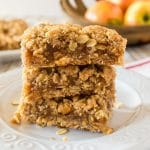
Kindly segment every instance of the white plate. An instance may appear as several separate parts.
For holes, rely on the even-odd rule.
[[[22,124],[21,126],[11,124],[10,119],[17,107],[11,105],[11,101],[15,99],[19,99],[21,90],[21,69],[17,69],[9,72],[0,76],[0,145],[0,149],[7,150],[100,150],[124,150],[129,148],[133,149],[137,149],[141,146],[141,149],[148,148],[150,147],[150,141],[149,143],[150,135],[150,80],[133,72],[128,71],[121,69],[117,69],[117,79],[116,83],[117,95],[117,99],[123,103],[124,107],[120,109],[114,109],[113,113],[113,117],[110,123],[116,130],[113,134],[109,135],[103,135],[99,133],[93,133],[86,131],[70,130],[70,132],[65,135],[55,135],[58,128],[54,127],[50,127],[42,128],[35,125]],[[61,138],[67,136],[69,140],[67,142],[63,142]],[[51,137],[56,138],[52,141]],[[143,145],[144,142],[147,143]]]
[[[21,50],[19,49],[15,49],[17,50],[0,50],[0,63],[3,62],[9,61],[16,60],[20,59],[21,55],[19,54],[21,54]]]

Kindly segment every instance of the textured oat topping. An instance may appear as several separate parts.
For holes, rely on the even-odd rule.
[[[13,20],[0,20],[0,50],[15,49],[20,48],[21,37],[24,31],[28,26],[26,22],[20,19],[17,19]]]
[[[47,99],[55,97],[61,97],[77,95],[82,94],[94,94],[92,93],[99,94],[105,92],[106,88],[109,89],[113,83],[114,78],[115,76],[115,72],[113,67],[106,66],[92,65],[87,65],[83,66],[68,66],[64,67],[46,68],[40,68],[34,67],[28,68],[24,67],[24,94],[25,98],[26,96],[28,97],[34,94],[37,95],[43,95],[43,98]]]
[[[31,123],[35,123],[41,126],[47,126],[56,125],[60,127],[73,128],[77,128],[89,130],[97,132],[102,132],[106,133],[104,129],[108,129],[107,124],[107,120],[109,120],[111,116],[111,111],[113,106],[114,100],[114,93],[110,93],[102,96],[96,95],[83,95],[71,97],[61,98],[54,98],[50,100],[49,99],[43,100],[45,99],[38,99],[37,101],[33,102],[28,101],[24,100],[19,108],[19,112],[22,117],[25,121],[26,120]]]
[[[23,63],[27,65],[38,66],[47,66],[51,67],[58,66],[75,65],[98,64],[110,65],[117,64],[123,64],[123,56],[126,43],[126,40],[119,35],[116,31],[102,27],[97,25],[82,27],[78,25],[65,24],[57,25],[45,24],[41,24],[28,29],[25,33],[22,41]]]

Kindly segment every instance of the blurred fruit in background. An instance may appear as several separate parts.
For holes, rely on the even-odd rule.
[[[134,3],[132,2],[136,0],[106,0],[109,1],[119,6],[123,11],[124,13],[125,11],[131,3]]]
[[[87,10],[86,14],[85,12],[85,17],[89,20],[95,23],[98,23],[103,25],[107,24],[112,25],[121,25],[123,22],[123,13],[120,7],[117,5],[111,2],[102,0],[97,2],[92,6],[88,9]]]
[[[124,21],[124,25],[130,26],[141,25],[150,25],[150,0],[142,0],[144,1],[140,0],[142,1],[137,1],[131,4],[127,10],[125,14]]]
[[[145,25],[150,25],[150,0],[99,0],[92,6],[88,8],[85,14],[86,19],[93,22],[104,25],[124,25],[128,26]]]
[[[88,0],[94,3],[93,4],[87,5],[86,1],[84,0],[60,0],[62,8],[71,18],[73,22],[78,23],[84,25],[98,24],[101,25],[114,29],[120,33],[123,36],[128,39],[128,45],[132,45],[150,42],[150,0]],[[74,1],[74,5],[72,2]]]

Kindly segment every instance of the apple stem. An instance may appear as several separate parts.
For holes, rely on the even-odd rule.
[[[145,20],[143,21],[147,21],[146,22],[150,20],[150,15],[149,14],[145,14],[143,18]]]

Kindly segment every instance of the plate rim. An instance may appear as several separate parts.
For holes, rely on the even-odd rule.
[[[98,150],[98,147],[101,147],[103,149],[109,149],[111,144],[114,145],[111,135],[108,135],[109,140],[109,144],[107,142],[107,147],[105,142],[106,138],[105,135],[101,140],[93,139],[87,141],[89,142],[81,142],[75,141],[66,143],[58,142],[52,145],[51,148],[54,149],[60,149],[65,148],[69,150],[70,150],[73,146],[74,150],[80,149],[78,150],[83,150],[90,147],[90,150],[94,150],[94,149]],[[26,143],[28,140],[29,144],[30,142],[29,149],[30,150],[30,144],[35,146],[38,145],[41,149],[46,150],[47,150],[47,146],[49,147],[46,142],[37,140],[32,137],[26,138],[26,136],[25,135],[21,135],[17,133],[14,133],[14,131],[9,131],[12,129],[9,129],[7,135],[6,132],[2,133],[0,131],[0,140],[1,145],[6,145],[6,143],[12,143],[8,145],[11,145],[11,146],[7,148],[11,150],[11,149],[12,144],[14,148],[14,146],[19,147],[17,146],[21,144],[20,143]],[[149,79],[133,71],[126,70],[119,67],[118,69],[117,67],[117,74],[120,79],[127,75],[131,77],[136,80],[140,78],[139,82],[132,81],[130,84],[134,86],[134,89],[139,90],[143,90],[141,95],[138,90],[138,94],[140,94],[140,95],[144,104],[150,104],[147,99],[143,99],[150,95],[148,92],[144,91],[145,89],[150,88],[150,85],[149,85],[145,83],[150,83]],[[133,129],[132,133],[128,133],[129,127],[125,127],[126,134],[121,139],[118,135],[120,131],[117,131],[115,138],[118,140],[117,147],[114,147],[115,150],[118,149],[122,148],[121,144],[122,146],[123,144],[124,148],[128,148],[134,144],[135,145],[139,143],[139,137],[141,137],[141,134],[134,134],[136,133],[137,129]],[[10,81],[2,81],[3,77],[7,78],[13,76],[11,75],[15,74],[22,69],[18,68],[1,75],[0,76],[0,94],[6,89],[2,90],[4,86],[1,86],[6,83],[8,87]],[[150,131],[150,127],[146,125],[143,125],[141,121],[138,130],[141,126],[145,126],[145,129],[140,132],[143,135]],[[148,113],[150,116],[150,110],[144,110],[142,106],[142,112],[140,116],[144,117],[144,115]],[[150,123],[150,117],[146,116],[142,121]],[[0,120],[0,130],[1,131],[5,131],[1,129],[4,126],[1,119]],[[11,141],[6,141],[10,138],[8,137],[15,138]],[[141,140],[147,139],[150,135],[144,137]],[[126,78],[125,82],[131,82]],[[14,145],[13,143],[17,143],[19,144]],[[134,138],[134,135],[138,136]],[[32,143],[31,141],[30,139],[32,139]],[[136,89],[135,87],[136,84]],[[19,137],[20,139],[17,138]]]

